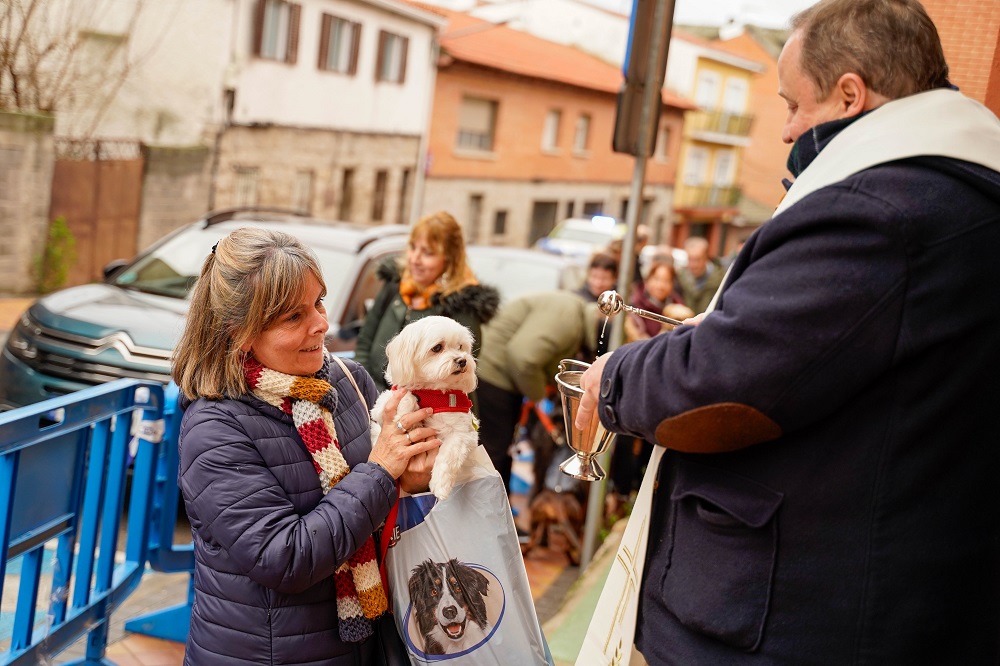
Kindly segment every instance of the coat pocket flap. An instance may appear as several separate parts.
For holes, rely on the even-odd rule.
[[[726,471],[685,460],[677,475],[677,481],[671,495],[672,500],[677,501],[687,497],[693,497],[713,505],[748,527],[759,528],[765,525],[774,515],[783,500],[783,494],[744,477]]]

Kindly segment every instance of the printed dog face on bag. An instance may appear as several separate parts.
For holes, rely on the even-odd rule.
[[[439,655],[458,656],[474,650],[488,640],[498,623],[503,611],[503,594],[499,582],[493,574],[484,568],[451,559],[446,562],[437,562],[427,559],[413,569],[408,584],[411,604],[406,623],[408,631],[408,642],[425,655]]]

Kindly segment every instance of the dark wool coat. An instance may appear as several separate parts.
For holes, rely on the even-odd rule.
[[[195,595],[184,661],[188,665],[241,664],[332,666],[357,666],[370,663],[371,646],[348,645],[339,640],[333,571],[359,547],[386,518],[395,496],[395,481],[382,469],[366,462],[370,451],[369,417],[349,380],[336,365],[331,372],[337,397],[334,419],[339,442],[352,471],[323,497],[314,464],[289,415],[253,397],[218,401],[199,399],[186,408],[181,425],[179,481],[193,533],[196,562],[194,576]],[[369,405],[378,395],[370,378],[358,365],[347,362]]]
[[[667,445],[655,493],[637,642],[650,664],[899,664],[1000,664],[1000,449],[995,418],[1000,406],[1000,311],[995,268],[1000,252],[1000,175],[984,168],[945,158],[918,158],[877,166],[813,193],[761,226],[738,255],[717,309],[699,325],[617,349],[603,370],[599,414],[606,427]],[[822,125],[799,139],[807,142],[821,136]]]
[[[410,310],[399,294],[401,276],[396,262],[386,262],[379,267],[378,276],[386,282],[369,311],[358,337],[355,358],[371,375],[380,391],[388,389],[384,376],[387,365],[385,346],[408,323],[431,315],[442,315],[453,319],[470,329],[474,337],[473,354],[478,358],[482,336],[481,327],[495,315],[501,298],[495,287],[473,284],[445,297],[435,294],[430,307],[423,310]]]

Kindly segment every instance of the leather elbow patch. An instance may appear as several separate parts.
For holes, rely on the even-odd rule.
[[[776,439],[783,433],[780,426],[764,413],[748,405],[737,403],[718,403],[697,408],[664,420],[658,425],[655,433],[658,444],[674,450],[693,453],[718,453],[738,450],[759,443]]]

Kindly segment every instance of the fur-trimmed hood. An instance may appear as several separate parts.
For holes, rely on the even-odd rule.
[[[499,308],[500,300],[500,293],[494,286],[477,284],[465,287],[454,293],[443,297],[439,294],[435,294],[432,298],[432,305],[440,306],[442,315],[452,317],[460,313],[471,313],[483,323],[490,321],[495,315]],[[401,271],[397,260],[391,259],[381,263],[377,270],[377,276],[387,283],[399,283],[401,279]]]

